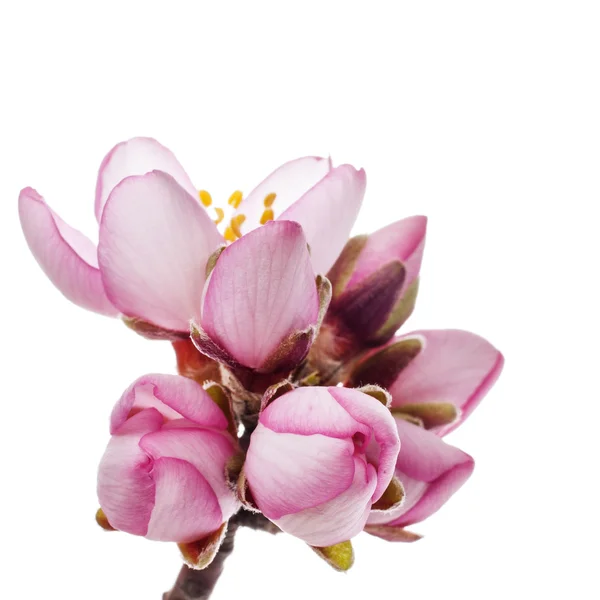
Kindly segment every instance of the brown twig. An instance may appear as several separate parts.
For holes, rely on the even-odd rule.
[[[202,570],[195,570],[183,565],[172,590],[163,594],[163,600],[207,600],[210,596],[223,570],[226,558],[232,553],[234,545],[234,537],[238,527],[237,521],[233,518],[230,523],[224,540],[218,553],[211,564],[206,568]]]
[[[232,552],[234,547],[234,538],[238,527],[243,526],[257,530],[262,530],[274,534],[281,530],[261,514],[242,510],[229,520],[227,533],[218,553],[211,564],[203,570],[195,570],[183,565],[172,590],[163,594],[163,600],[206,600],[210,597],[217,582],[223,570],[225,561]]]

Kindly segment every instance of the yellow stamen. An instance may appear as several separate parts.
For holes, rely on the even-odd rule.
[[[260,224],[263,225],[267,223],[268,221],[272,221],[274,218],[274,213],[272,209],[270,208],[266,208],[263,213],[260,220]]]
[[[225,231],[224,236],[226,240],[230,242],[234,242],[237,239],[235,234],[232,228],[228,226]]]
[[[276,193],[269,193],[264,199],[263,203],[265,208],[270,208],[273,204],[276,198]]]
[[[205,207],[207,207],[211,206],[212,202],[212,198],[209,192],[205,190],[201,190],[198,192],[199,198],[200,200]]]
[[[233,231],[238,238],[243,237],[241,232],[240,227],[244,222],[246,218],[244,214],[239,214],[232,218],[230,226]]]
[[[224,217],[224,210],[218,207],[215,207],[214,209],[216,213],[217,217],[214,221],[217,225],[221,223],[223,221]]]
[[[243,195],[241,191],[237,190],[237,191],[233,192],[229,198],[228,200],[228,204],[232,206],[236,209],[238,208],[242,201]]]

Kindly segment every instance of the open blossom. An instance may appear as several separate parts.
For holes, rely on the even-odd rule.
[[[348,540],[362,530],[374,503],[379,500],[391,481],[400,445],[395,424],[388,409],[378,400],[357,390],[334,387],[307,387],[296,389],[275,399],[261,414],[257,428],[252,435],[244,470],[252,497],[263,514],[276,523],[281,529],[302,539],[313,546],[322,547]]]
[[[310,250],[314,273],[325,273],[332,265],[346,242],[359,210],[365,190],[365,174],[348,165],[333,168],[327,158],[305,157],[286,163],[263,181],[244,200],[241,192],[235,192],[229,200],[234,212],[223,237],[212,218],[219,222],[225,212],[220,208],[213,209],[211,196],[203,190],[199,192],[173,154],[153,139],[136,138],[116,145],[102,162],[97,179],[95,211],[99,226],[99,247],[58,217],[35,190],[26,187],[20,194],[19,209],[23,231],[34,256],[50,279],[68,299],[85,308],[107,315],[123,314],[171,331],[188,333],[190,319],[199,319],[207,262],[212,253],[223,244],[233,241],[273,219],[300,223]],[[244,265],[249,279],[257,266],[249,254]],[[264,283],[267,273],[258,271],[259,282]]]
[[[148,375],[139,379],[128,388],[114,408],[111,418],[111,438],[99,467],[98,478],[98,495],[101,507],[112,528],[160,541],[193,542],[212,534],[238,510],[239,506],[225,479],[225,467],[237,450],[237,443],[227,431],[228,422],[222,411],[200,385],[191,380],[171,375]]]

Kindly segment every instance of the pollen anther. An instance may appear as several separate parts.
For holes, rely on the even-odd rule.
[[[233,231],[238,238],[242,237],[242,233],[240,227],[244,222],[246,218],[244,214],[239,214],[232,218],[231,221],[230,226]]]
[[[198,193],[199,198],[202,204],[206,207],[207,207],[211,206],[212,202],[212,198],[209,192],[205,190],[200,190]]]
[[[232,206],[236,209],[238,208],[242,201],[243,195],[241,191],[237,190],[236,191],[232,193],[228,200],[228,204]]]
[[[222,208],[218,207],[214,207],[215,212],[217,216],[217,217],[214,221],[217,225],[221,223],[223,221],[224,217],[224,211]]]
[[[270,208],[273,204],[276,198],[276,193],[269,193],[264,199],[263,203],[265,208]]]
[[[274,220],[274,211],[270,208],[266,208],[263,213],[260,219],[260,224],[263,225],[270,221]]]

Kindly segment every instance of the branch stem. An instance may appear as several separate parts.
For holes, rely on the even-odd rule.
[[[217,582],[223,571],[224,563],[227,558],[233,551],[235,534],[238,528],[237,520],[234,518],[230,520],[225,538],[219,550],[212,563],[206,568],[202,570],[195,570],[183,565],[172,590],[163,594],[163,600],[206,600],[210,597]]]

